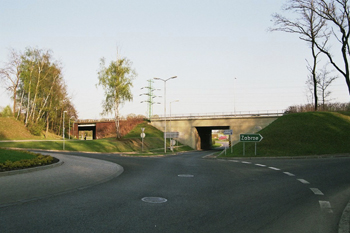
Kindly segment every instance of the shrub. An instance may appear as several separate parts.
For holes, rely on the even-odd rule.
[[[12,112],[11,107],[9,106],[7,106],[2,110],[1,115],[3,117],[11,117],[13,115]]]
[[[29,123],[27,127],[29,128],[27,129],[31,132],[30,133],[36,136],[40,136],[42,132],[44,129],[44,124],[40,122],[36,123]]]
[[[0,171],[7,171],[19,169],[28,168],[38,166],[46,165],[54,163],[55,159],[56,158],[47,155],[35,154],[36,156],[36,158],[32,159],[26,159],[15,161],[13,162],[8,160],[3,163],[0,163]]]

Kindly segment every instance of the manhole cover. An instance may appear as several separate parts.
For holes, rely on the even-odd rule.
[[[163,203],[167,202],[167,199],[160,197],[146,197],[142,198],[142,201],[149,203]]]
[[[181,174],[177,176],[179,177],[190,178],[194,177],[194,175],[188,174]]]

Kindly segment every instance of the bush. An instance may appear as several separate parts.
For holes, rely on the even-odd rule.
[[[318,111],[326,111],[333,112],[346,111],[350,111],[350,103],[327,103],[324,105],[320,104],[318,107]],[[309,112],[313,112],[314,110],[315,109],[313,104],[308,104],[304,105],[297,105],[288,107],[285,113],[294,113]]]
[[[1,115],[3,117],[11,117],[13,115],[12,112],[11,107],[9,106],[7,106],[2,110]]]
[[[47,155],[35,154],[36,156],[36,158],[32,159],[26,159],[15,161],[13,162],[8,160],[3,163],[0,163],[0,171],[7,171],[20,169],[33,167],[38,166],[46,165],[54,163],[55,159],[56,158]]]
[[[40,136],[42,132],[44,129],[44,124],[40,122],[36,123],[29,123],[27,127],[29,128],[27,129],[31,132],[30,133],[36,136]]]

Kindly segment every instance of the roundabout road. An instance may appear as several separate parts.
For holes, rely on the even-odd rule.
[[[122,174],[104,183],[80,190],[0,208],[0,218],[1,232],[146,232],[260,232],[264,233],[291,232],[338,232],[338,224],[342,213],[350,198],[350,158],[296,159],[242,159],[232,160],[202,159],[211,152],[204,151],[200,152],[191,152],[180,155],[156,158],[123,157],[115,154],[81,154],[77,153],[73,155],[100,159],[121,165],[124,170]]]

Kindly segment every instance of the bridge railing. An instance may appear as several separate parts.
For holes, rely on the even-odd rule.
[[[232,113],[234,112],[226,113],[217,113],[219,112],[213,113],[208,113],[186,114],[178,114],[166,115],[166,119],[168,120],[185,119],[200,119],[211,118],[209,119],[216,118],[236,118],[257,117],[276,117],[281,116],[285,114],[285,110],[266,110],[264,111],[243,111]],[[158,115],[151,117],[151,120],[164,120],[164,115],[156,116]]]
[[[110,118],[106,119],[106,118],[102,119],[78,119],[74,122],[79,123],[88,123],[103,122],[113,122],[116,120],[112,118]]]

